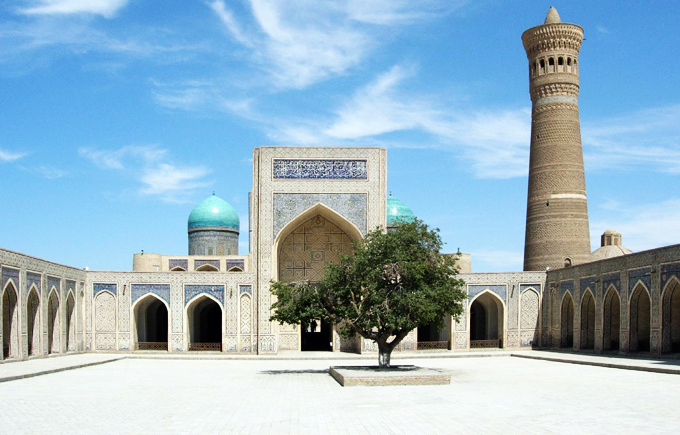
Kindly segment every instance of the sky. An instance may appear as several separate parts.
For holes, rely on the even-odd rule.
[[[252,187],[252,148],[260,146],[379,146],[388,149],[388,189],[428,224],[439,229],[447,252],[471,252],[473,272],[522,270],[526,206],[531,104],[528,91],[528,64],[521,40],[522,31],[543,23],[550,2],[495,0],[350,0],[338,1],[198,0],[19,0],[0,4],[0,247],[61,263],[96,270],[131,270],[133,252],[185,255],[187,251],[186,220],[193,206],[214,192],[234,206],[241,219],[240,254],[248,253],[248,193]],[[579,24],[586,30],[580,57],[580,108],[592,249],[599,247],[599,236],[610,227],[622,232],[624,245],[635,252],[680,242],[680,12],[676,1],[569,1],[553,1],[563,21]]]

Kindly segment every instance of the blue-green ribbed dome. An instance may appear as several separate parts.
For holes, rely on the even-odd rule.
[[[413,211],[400,200],[391,196],[387,197],[387,225],[389,226],[394,225],[400,223],[405,223],[412,222],[416,219]]]
[[[188,219],[188,230],[204,227],[220,227],[232,229],[238,232],[240,227],[240,223],[238,215],[231,205],[213,194],[198,204],[191,212]]]

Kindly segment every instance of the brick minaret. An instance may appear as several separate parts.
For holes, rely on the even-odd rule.
[[[579,26],[562,22],[555,8],[550,7],[544,24],[526,30],[522,36],[529,63],[530,91],[532,103],[532,122],[524,261],[524,271],[552,269],[587,262],[590,254],[590,247],[586,192],[580,129],[578,98],[579,90],[579,68],[578,57],[584,30]]]

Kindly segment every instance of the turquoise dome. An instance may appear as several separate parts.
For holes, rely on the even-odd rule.
[[[234,230],[238,233],[240,226],[239,216],[230,204],[213,194],[198,204],[191,212],[188,219],[188,229],[190,230],[205,227],[220,227]]]
[[[391,196],[387,197],[387,225],[390,226],[400,223],[405,223],[412,222],[416,219],[413,211],[400,200]]]

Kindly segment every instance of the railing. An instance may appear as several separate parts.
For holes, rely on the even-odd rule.
[[[500,348],[501,346],[501,341],[499,340],[471,340],[470,343],[470,348]]]
[[[216,351],[221,352],[222,350],[222,344],[220,343],[189,343],[189,351]]]
[[[168,349],[168,342],[137,342],[136,345],[136,350],[152,350],[167,351]]]
[[[417,350],[434,350],[438,349],[449,350],[449,341],[418,341],[417,344]]]

